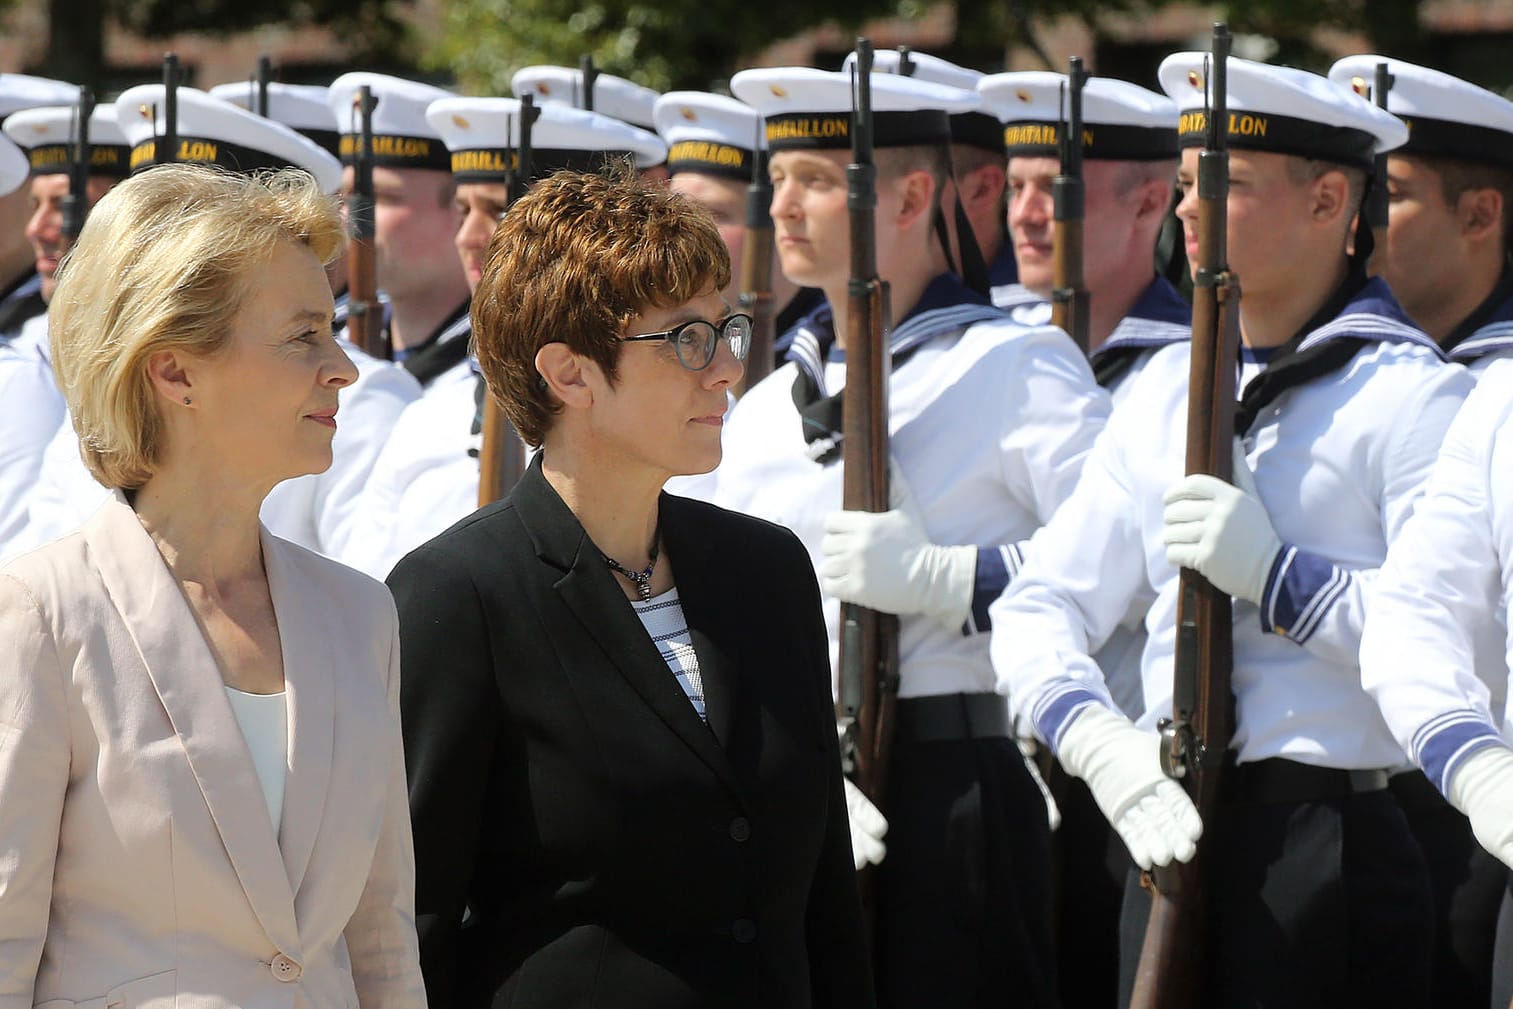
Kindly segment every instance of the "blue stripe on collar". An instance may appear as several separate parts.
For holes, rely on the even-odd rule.
[[[1449,360],[1436,342],[1413,323],[1402,309],[1384,281],[1374,276],[1333,320],[1309,333],[1297,347],[1300,352],[1329,340],[1342,338],[1378,342],[1394,342],[1418,344],[1432,350],[1441,360]]]
[[[1480,327],[1449,352],[1450,360],[1463,364],[1471,362],[1493,353],[1513,348],[1513,321],[1499,321]]]

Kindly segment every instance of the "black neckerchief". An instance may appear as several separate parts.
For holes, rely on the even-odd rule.
[[[822,304],[825,299],[822,290],[815,288],[799,288],[774,319],[774,333],[781,336],[793,329],[799,322]],[[778,364],[781,364],[781,352],[779,352]]]
[[[1093,374],[1098,385],[1108,390],[1127,374],[1140,355],[1151,348],[1130,346],[1110,349],[1110,351],[1095,358],[1092,363]]]
[[[469,340],[462,335],[446,340],[440,339],[447,331],[467,317],[470,309],[470,302],[465,300],[459,308],[434,329],[424,342],[409,351],[401,365],[425,387],[437,377],[463,361],[467,357]]]
[[[1440,346],[1447,354],[1488,322],[1496,311],[1513,297],[1513,270],[1505,263],[1503,271],[1497,283],[1487,297],[1457,326],[1440,342]]]
[[[800,365],[792,390],[792,397],[801,419],[803,436],[815,461],[826,466],[840,459],[843,437],[844,388],[827,397],[821,397],[816,377]],[[944,273],[932,280],[919,300],[898,325],[926,311],[962,304],[992,305],[987,298],[969,288],[953,273]],[[823,308],[815,310],[806,321],[812,328],[820,329],[821,370],[834,344],[833,316],[827,303]],[[890,372],[901,368],[924,343],[916,343],[901,351],[893,352],[890,333]]]
[[[1324,304],[1277,352],[1267,367],[1246,386],[1236,409],[1235,431],[1246,435],[1264,409],[1285,392],[1343,368],[1353,359],[1364,345],[1360,340],[1344,338],[1326,339],[1300,352],[1298,348],[1308,335],[1335,319],[1366,285],[1368,279],[1359,264],[1352,264],[1345,279]]]

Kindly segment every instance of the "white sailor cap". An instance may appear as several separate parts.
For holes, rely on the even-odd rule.
[[[332,155],[288,127],[191,88],[176,88],[177,117],[175,162],[214,164],[237,172],[294,167],[310,171],[325,192],[334,192],[341,186],[341,165]],[[160,164],[156,142],[166,129],[163,84],[134,86],[121,94],[115,104],[118,123],[131,147],[130,164],[133,173]]]
[[[961,66],[931,54],[907,50],[881,49],[874,53],[873,72],[893,74],[973,92],[984,75],[979,71]],[[1001,124],[985,110],[953,114],[950,118],[952,142],[981,148],[1000,154],[1003,148]],[[857,56],[852,51],[843,62],[842,72],[850,74]]]
[[[659,95],[656,91],[612,74],[598,73],[595,77],[592,110],[648,130],[655,129],[654,106]],[[548,65],[535,65],[520,69],[511,77],[511,90],[517,98],[532,95],[538,104],[564,104],[579,108],[586,106],[581,71],[576,68]]]
[[[561,169],[596,171],[610,160],[629,158],[639,167],[659,163],[666,156],[666,145],[654,134],[605,115],[558,104],[537,106],[538,115],[531,129],[532,158],[530,179],[538,179]],[[440,135],[451,153],[451,172],[458,183],[504,181],[508,170],[518,170],[518,152],[521,136],[521,103],[518,99],[498,97],[451,97],[434,102],[427,111],[428,122]]]
[[[5,196],[19,188],[28,176],[26,157],[19,148],[4,137],[0,137],[0,196]]]
[[[5,120],[3,130],[7,136],[25,151],[32,176],[69,172],[72,165],[76,135],[77,106],[45,106],[18,111]],[[130,146],[118,124],[115,104],[96,105],[89,119],[88,139],[91,147],[90,174],[125,178],[129,173]]]
[[[77,86],[66,82],[23,74],[0,73],[0,119],[22,109],[42,106],[65,105],[77,102],[79,91]]]
[[[1167,97],[1125,81],[1109,78],[1089,77],[1082,90],[1083,153],[1086,158],[1114,160],[1151,160],[1174,159],[1179,155],[1177,143],[1178,112],[1176,104]],[[1003,141],[1009,157],[1058,157],[1062,130],[1069,107],[1068,80],[1064,74],[1045,71],[999,73],[984,77],[977,87],[986,104],[1003,122]]]
[[[667,165],[669,173],[690,172],[746,180],[751,178],[755,161],[766,146],[762,120],[753,108],[733,98],[704,92],[678,91],[665,94],[656,102],[655,117],[658,132],[669,146]]]
[[[1371,100],[1377,64],[1386,63],[1391,78],[1387,96],[1387,110],[1404,121],[1408,128],[1408,137],[1397,153],[1445,157],[1459,160],[1513,167],[1513,103],[1497,94],[1440,71],[1374,55],[1358,55],[1339,60],[1329,71],[1329,79]]]
[[[1369,168],[1375,155],[1400,146],[1407,139],[1407,128],[1400,120],[1321,76],[1293,68],[1262,64],[1231,56],[1227,61],[1228,144],[1236,148],[1268,151]],[[1183,148],[1203,145],[1207,122],[1208,68],[1210,53],[1194,51],[1171,54],[1161,63],[1158,74],[1162,88],[1179,106],[1179,143]]]
[[[768,150],[849,148],[852,111],[852,74],[799,67],[742,70],[731,79],[731,92],[765,118]],[[981,103],[977,93],[898,75],[873,73],[870,81],[875,147],[892,147],[950,143],[949,115],[977,110]]]
[[[351,165],[357,149],[360,121],[356,102],[361,86],[368,85],[375,100],[371,121],[373,141],[373,164],[378,167],[424,169],[450,171],[449,154],[439,135],[426,119],[426,110],[434,102],[454,95],[442,88],[393,76],[367,72],[354,72],[340,76],[329,87],[328,106],[336,119],[339,136],[339,155],[343,164]]]
[[[339,137],[336,118],[329,105],[329,88],[317,85],[297,85],[269,81],[267,88],[267,117],[287,126],[316,143],[339,158]],[[256,111],[258,86],[255,81],[222,83],[211,88],[208,94],[250,111]]]

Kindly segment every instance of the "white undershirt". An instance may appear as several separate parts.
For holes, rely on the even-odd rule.
[[[226,686],[226,693],[252,758],[255,771],[262,789],[275,836],[279,834],[287,768],[287,717],[285,693],[267,694],[251,694]]]

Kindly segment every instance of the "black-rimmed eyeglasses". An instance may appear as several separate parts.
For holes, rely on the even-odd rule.
[[[753,322],[751,315],[736,312],[717,324],[701,320],[691,320],[666,331],[619,338],[625,342],[664,340],[671,342],[681,366],[692,371],[701,371],[707,368],[714,359],[719,342],[723,339],[737,361],[745,361],[751,345]]]

